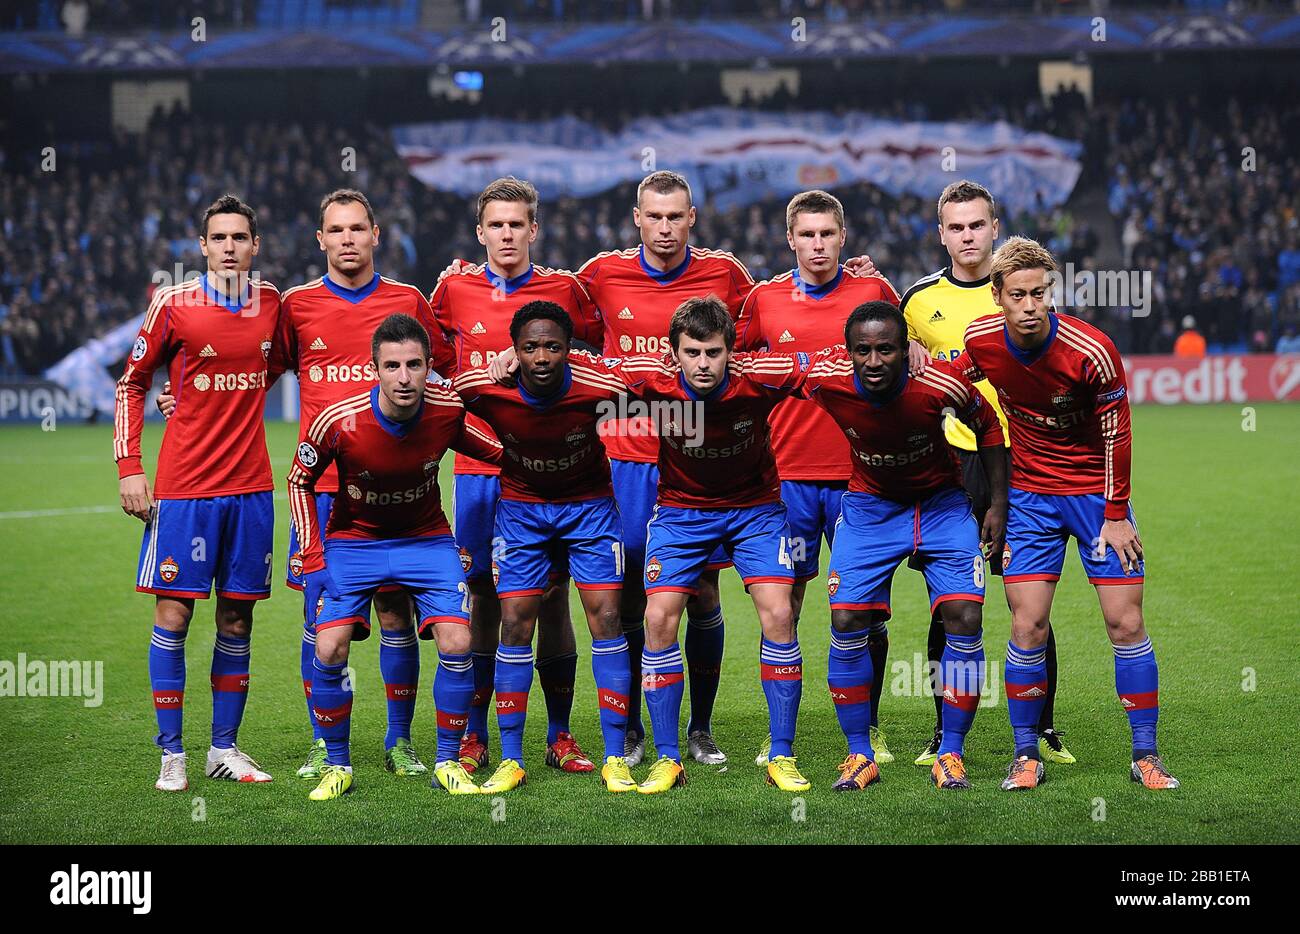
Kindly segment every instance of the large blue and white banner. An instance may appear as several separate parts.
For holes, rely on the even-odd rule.
[[[697,203],[707,197],[721,209],[813,188],[834,188],[866,181],[896,196],[907,193],[933,200],[948,183],[963,177],[985,183],[1010,210],[1057,206],[1068,198],[1080,174],[1082,144],[1005,124],[884,121],[858,112],[840,116],[825,112],[787,114],[711,107],[669,117],[638,119],[613,133],[570,116],[535,122],[482,119],[413,124],[393,128],[394,145],[414,176],[431,187],[472,197],[496,177],[512,174],[535,182],[543,198],[590,196],[627,181],[638,181],[652,169],[681,170],[693,184]]]

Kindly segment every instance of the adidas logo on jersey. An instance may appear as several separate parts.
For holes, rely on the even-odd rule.
[[[311,343],[309,350],[319,351],[328,349],[325,343],[319,336]]]
[[[850,426],[845,432],[848,437],[856,439],[860,437],[858,433]]]
[[[200,352],[199,357],[213,357],[217,356],[216,351],[212,348],[211,344],[206,344]]]
[[[945,319],[940,310],[936,310],[930,319],[929,319],[931,323],[937,322],[945,320]]]
[[[507,433],[503,439],[508,442],[513,444],[517,444],[518,442],[517,438],[511,433]]]
[[[481,321],[475,324],[471,329],[470,333],[475,335],[487,333],[487,329],[484,326]]]
[[[618,319],[623,320],[631,320],[635,317],[628,307],[624,307],[618,314]]]
[[[372,474],[368,470],[364,470],[358,475],[358,479],[370,481],[374,479]]]
[[[788,330],[784,330],[777,341],[780,343],[794,342],[796,339]]]

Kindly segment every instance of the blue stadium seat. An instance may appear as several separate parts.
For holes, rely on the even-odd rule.
[[[262,0],[258,14],[258,24],[273,28],[281,25],[283,4],[283,0]]]
[[[308,27],[319,28],[325,26],[325,11],[324,0],[307,0],[307,4],[305,9],[303,25]]]
[[[370,24],[370,10],[362,5],[348,9],[348,21],[350,25],[359,26],[365,26]]]
[[[305,0],[284,0],[283,20],[283,24],[288,27],[298,27],[302,26],[305,18]]]
[[[345,26],[347,23],[347,9],[336,7],[329,7],[326,12],[326,25],[332,28]]]

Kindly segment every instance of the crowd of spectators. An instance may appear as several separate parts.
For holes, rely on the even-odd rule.
[[[382,229],[377,265],[384,274],[429,289],[451,258],[480,259],[471,199],[426,188],[411,176],[382,128],[260,123],[226,126],[178,112],[156,114],[147,131],[62,151],[55,173],[0,156],[0,367],[35,374],[81,343],[144,310],[151,289],[205,269],[197,244],[197,219],[210,201],[224,192],[236,193],[258,209],[263,247],[256,263],[260,275],[284,288],[318,277],[325,269],[314,235],[320,196],[336,187],[357,187],[371,196]],[[1081,98],[1068,92],[1046,106],[1034,99],[995,113],[982,101],[973,112],[1085,140],[1083,188],[1108,181],[1111,216],[1064,206],[1001,217],[1002,232],[1033,235],[1076,270],[1095,269],[1104,238],[1112,246],[1107,267],[1152,271],[1156,285],[1149,318],[1136,319],[1128,308],[1070,309],[1098,322],[1128,352],[1169,352],[1184,316],[1192,314],[1213,348],[1271,349],[1300,323],[1300,171],[1280,141],[1295,137],[1299,109],[1228,103],[1218,115],[1210,108],[1125,103],[1085,109]],[[933,197],[891,196],[869,184],[835,188],[847,208],[850,256],[866,251],[900,290],[947,262],[936,236]],[[543,197],[535,262],[573,269],[593,254],[639,242],[631,217],[635,186],[625,185],[585,199]],[[693,242],[735,253],[759,279],[787,270],[793,260],[784,239],[783,197],[723,212],[702,203]],[[1256,147],[1255,171],[1241,170],[1242,145]],[[926,114],[893,106],[888,114],[917,118]],[[339,158],[345,146],[356,149],[354,167]]]

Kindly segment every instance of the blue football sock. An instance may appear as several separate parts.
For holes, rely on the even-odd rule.
[[[470,702],[474,692],[473,662],[470,653],[456,654],[440,652],[433,687],[433,696],[436,714],[437,732],[437,746],[436,763],[458,760],[461,739],[466,730]]]
[[[630,684],[630,671],[627,641],[621,634],[613,639],[592,641],[592,669],[597,690],[599,711],[605,757],[613,756],[622,757],[624,753],[624,740],[627,728],[628,695]]]
[[[1117,693],[1128,717],[1132,733],[1133,760],[1157,753],[1156,734],[1159,711],[1158,692],[1158,668],[1150,639],[1146,638],[1136,645],[1113,645],[1115,657],[1115,680]]]
[[[311,694],[314,675],[314,666],[316,647],[316,636],[314,626],[304,622],[300,651],[300,668],[309,722],[311,726],[314,740],[320,739],[322,735],[314,714]]]
[[[675,642],[661,651],[643,650],[641,665],[643,689],[652,727],[657,754],[681,761],[680,749],[679,722],[684,690],[683,660],[680,644]]]
[[[840,633],[832,629],[828,665],[828,684],[838,721],[847,740],[849,753],[865,755],[874,761],[874,752],[870,740],[870,699],[872,691],[873,669],[867,631]]]
[[[517,646],[500,645],[497,650],[494,686],[497,716],[501,747],[501,760],[513,759],[523,765],[523,735],[533,671],[534,657],[531,645]]]
[[[1038,750],[1038,724],[1047,695],[1046,651],[1044,647],[1033,649],[1019,649],[1009,641],[1004,672],[1005,687],[1016,757],[1040,758]]]
[[[350,720],[353,702],[352,685],[346,675],[347,664],[325,665],[318,657],[314,662],[314,674],[312,688],[313,713],[327,748],[327,764],[350,767]]]
[[[644,626],[642,618],[631,619],[623,618],[621,624],[628,647],[629,659],[630,683],[628,698],[628,733],[642,738],[645,734],[645,728],[642,718],[642,660],[645,642]]]
[[[697,730],[711,731],[711,717],[719,687],[721,666],[724,652],[725,630],[722,609],[720,605],[711,615],[698,619],[688,617],[684,645],[685,657],[689,674],[690,714],[687,727],[688,733]]]
[[[543,692],[548,719],[547,745],[555,743],[560,733],[570,733],[570,719],[574,696],[577,664],[577,653],[539,659],[536,664],[537,676]]]
[[[251,646],[251,639],[218,635],[214,644],[211,672],[211,683],[213,703],[212,722],[212,746],[222,750],[235,746],[248,695]]]
[[[770,756],[791,756],[802,686],[802,658],[797,640],[789,643],[774,643],[763,637],[761,644],[761,684],[768,703],[770,731],[772,738]]]
[[[885,678],[887,671],[887,661],[889,645],[887,624],[883,619],[870,624],[868,631],[868,645],[872,667],[872,679],[870,699],[870,726],[879,727],[879,707]]]
[[[963,753],[965,739],[975,718],[985,675],[986,662],[981,631],[971,635],[958,635],[948,634],[941,658],[943,708],[942,713],[942,738],[938,754]]]
[[[183,707],[186,673],[184,651],[186,632],[174,633],[154,625],[149,652],[149,671],[158,728],[155,742],[167,753],[183,753],[182,735]]]
[[[470,705],[467,732],[477,734],[479,740],[486,745],[490,736],[489,727],[489,715],[494,686],[496,658],[495,652],[482,653],[473,651],[472,656],[473,680],[474,690]]]
[[[414,625],[403,630],[393,631],[380,630],[379,664],[387,699],[387,730],[385,736],[385,749],[391,749],[399,739],[410,739],[417,698],[420,665],[418,639]]]

